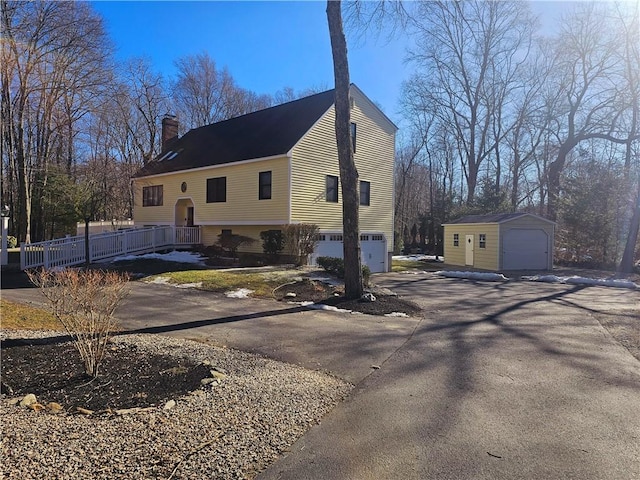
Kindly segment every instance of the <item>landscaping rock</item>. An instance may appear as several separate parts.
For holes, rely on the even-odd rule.
[[[170,410],[176,406],[176,401],[172,399],[168,401],[164,404],[163,410]]]
[[[46,408],[50,413],[57,414],[61,413],[65,410],[64,409],[59,403],[53,402],[49,402],[46,406]]]
[[[376,301],[376,297],[371,293],[366,293],[362,295],[361,299],[362,301],[371,303]]]
[[[214,378],[205,378],[200,381],[200,382],[202,386],[206,386],[216,382],[216,379]]]
[[[297,294],[293,292],[289,292],[285,294],[285,298],[293,298],[297,297]]]
[[[222,380],[226,379],[227,375],[224,373],[220,372],[216,370],[211,370],[211,374],[214,379],[218,380]]]
[[[95,412],[92,410],[86,409],[82,407],[76,407],[76,411],[84,415],[91,415]]]
[[[26,394],[22,399],[19,404],[22,407],[28,407],[28,406],[37,402],[37,397],[33,394]]]
[[[37,402],[36,402],[28,405],[27,408],[37,412],[44,410],[45,408],[43,405]]]

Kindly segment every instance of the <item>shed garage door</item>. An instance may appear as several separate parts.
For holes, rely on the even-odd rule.
[[[363,265],[367,265],[372,272],[381,272],[385,271],[385,262],[387,254],[386,243],[385,238],[383,234],[363,234],[361,237],[361,259]],[[342,234],[320,234],[321,239],[317,244],[316,249],[311,258],[311,263],[315,264],[318,257],[325,256],[343,258],[343,238]]]
[[[544,270],[548,268],[549,262],[549,242],[548,235],[544,230],[538,229],[512,229],[505,232],[503,238],[503,268],[506,270]]]

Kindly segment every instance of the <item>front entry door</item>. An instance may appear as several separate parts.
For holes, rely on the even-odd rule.
[[[190,227],[194,226],[194,206],[189,206],[191,207],[187,207],[187,211],[186,224],[185,226]]]
[[[465,265],[473,266],[474,262],[474,235],[465,235]]]

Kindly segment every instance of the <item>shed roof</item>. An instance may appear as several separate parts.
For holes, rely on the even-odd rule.
[[[447,222],[445,225],[452,224],[475,224],[498,223],[503,223],[526,216],[534,217],[535,218],[548,223],[554,223],[552,221],[536,215],[528,213],[521,212],[519,213],[506,213],[498,214],[476,215],[470,215],[462,217],[458,219]]]
[[[334,89],[216,123],[191,130],[174,142],[168,150],[139,170],[134,176],[141,177],[229,163],[246,160],[264,158],[287,154],[334,103]]]

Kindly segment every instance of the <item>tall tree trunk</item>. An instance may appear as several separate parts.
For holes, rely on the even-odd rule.
[[[618,271],[622,273],[632,273],[634,266],[634,258],[637,241],[640,228],[640,188],[639,188],[634,209],[630,223],[629,231],[623,255],[619,266]]]
[[[343,250],[345,269],[345,297],[350,298],[359,298],[363,293],[363,284],[361,262],[359,231],[359,215],[358,174],[353,156],[350,131],[350,107],[349,94],[350,84],[346,41],[343,29],[341,10],[341,1],[328,0],[326,10],[330,35],[334,68],[335,88],[335,128],[341,180],[341,186],[343,205]]]

